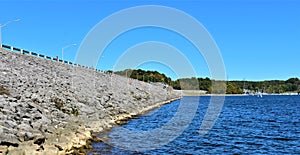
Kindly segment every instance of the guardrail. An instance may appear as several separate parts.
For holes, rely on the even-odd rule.
[[[92,67],[85,66],[71,62],[64,60],[62,60],[57,57],[55,58],[34,52],[22,49],[7,45],[1,44],[0,43],[0,48],[13,52],[15,52],[21,54],[32,56],[36,57],[41,58],[52,61],[65,64],[72,66],[75,66],[84,68],[99,72],[107,74],[111,76],[111,79],[115,74],[112,72],[100,70]],[[132,80],[137,81],[139,80],[131,78],[129,77],[125,77],[129,80]]]
[[[0,48],[2,48],[2,49],[18,53],[26,55],[28,55],[36,57],[41,58],[52,61],[58,62],[69,65],[74,66],[76,66],[89,69],[97,71],[103,73],[107,73],[101,70],[96,69],[96,68],[85,66],[71,62],[64,60],[59,59],[58,57],[54,58],[43,54],[41,54],[34,52],[22,49],[7,45],[1,44],[0,43]]]

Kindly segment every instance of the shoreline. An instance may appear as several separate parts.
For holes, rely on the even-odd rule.
[[[123,115],[120,117],[116,117],[116,118],[112,120],[115,124],[114,124],[109,128],[105,129],[100,132],[91,132],[91,134],[92,138],[85,140],[87,141],[87,145],[82,147],[84,148],[88,148],[87,151],[89,151],[93,148],[91,144],[93,143],[91,142],[103,142],[108,139],[105,137],[99,137],[102,135],[106,133],[106,132],[110,132],[114,127],[123,125],[127,123],[127,121],[128,121],[133,118],[136,118],[149,112],[152,110],[153,110],[157,109],[166,104],[169,104],[174,101],[179,100],[183,97],[177,97],[175,98],[174,98],[159,102],[153,105],[143,109],[139,112],[137,113],[133,113],[125,115]]]
[[[120,116],[115,117],[112,121],[114,121],[117,125],[121,125],[125,123],[124,121],[127,121],[131,119],[131,118],[135,118],[139,116],[147,113],[152,110],[158,109],[159,108],[165,104],[168,104],[174,101],[179,100],[183,97],[177,97],[175,98],[170,99],[163,101],[159,102],[153,105],[143,109],[140,111],[136,113],[132,113]]]
[[[183,97],[177,97],[175,98],[174,98],[159,102],[153,105],[143,109],[140,112],[136,113],[127,114],[127,115],[118,116],[110,121],[114,123],[111,126],[100,131],[96,131],[88,130],[86,129],[89,134],[85,136],[87,136],[84,144],[79,147],[75,148],[72,149],[72,154],[77,154],[86,153],[91,150],[93,149],[92,144],[92,142],[97,142],[104,141],[103,139],[98,137],[97,135],[101,135],[108,131],[112,130],[115,127],[119,125],[123,125],[129,121],[130,119],[138,117],[151,111],[157,109],[166,104],[168,104],[174,101],[179,100]]]

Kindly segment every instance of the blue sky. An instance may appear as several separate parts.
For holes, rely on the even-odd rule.
[[[74,61],[79,46],[90,30],[98,23],[106,17],[118,11],[131,7],[143,5],[161,5],[175,8],[184,12],[199,20],[211,35],[219,48],[225,65],[227,76],[229,80],[256,80],[287,79],[291,77],[300,77],[300,1],[294,0],[231,0],[223,1],[219,0],[155,1],[138,1],[128,0],[120,2],[115,0],[79,0],[75,1],[67,0],[50,0],[46,1],[30,0],[23,1],[11,0],[1,0],[0,19],[1,25],[7,21],[21,18],[20,22],[10,24],[2,28],[2,40],[3,44],[11,45],[51,56],[61,56],[61,48],[69,44],[76,43],[77,46],[65,49],[64,59]],[[158,41],[168,43],[179,49],[184,54],[194,67],[198,77],[211,77],[209,70],[203,57],[196,50],[192,45],[179,35],[167,30],[156,28],[146,28],[136,29],[123,34],[114,40],[107,48],[97,66],[100,69],[112,69],[119,57],[129,48],[143,41]],[[166,74],[174,79],[178,78],[172,69],[161,64],[146,63],[138,66],[143,69],[157,70]]]

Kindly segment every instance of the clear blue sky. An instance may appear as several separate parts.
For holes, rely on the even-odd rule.
[[[197,19],[210,33],[219,47],[225,66],[227,75],[230,80],[257,80],[286,79],[292,77],[300,77],[300,1],[296,0],[227,0],[226,2],[221,0],[211,0],[159,1],[127,0],[120,2],[113,0],[48,0],[44,1],[32,0],[21,1],[13,0],[1,0],[0,19],[1,24],[20,17],[21,21],[17,23],[12,23],[7,26],[2,28],[2,40],[3,44],[11,45],[51,56],[61,56],[61,48],[69,44],[75,43],[79,46],[69,48],[65,50],[65,58],[70,61],[74,60],[80,44],[89,31],[99,22],[111,14],[126,8],[142,5],[161,5],[175,8],[183,11]],[[161,29],[153,29],[146,28],[142,29],[137,29],[124,34],[114,41],[104,53],[103,61],[99,62],[98,69],[111,69],[118,57],[128,48],[142,41],[156,41],[169,42],[178,48],[182,50],[184,55],[192,62],[198,77],[210,77],[210,73],[204,60],[201,55],[198,55],[193,52],[193,47],[188,45],[183,38],[169,31],[165,31]],[[149,63],[139,66],[141,68],[161,71],[173,78],[177,78],[169,68],[160,64],[154,64]],[[181,42],[185,46],[180,46]]]

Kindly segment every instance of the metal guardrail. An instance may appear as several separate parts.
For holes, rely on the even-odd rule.
[[[29,51],[22,49],[7,45],[1,44],[0,43],[0,48],[2,48],[2,49],[18,53],[26,55],[34,56],[35,57],[41,58],[52,61],[58,62],[72,66],[76,66],[89,69],[94,70],[98,72],[105,73],[105,71],[99,70],[91,67],[85,66],[71,62],[64,60],[62,60],[57,57],[56,58],[44,55],[45,54],[41,54],[34,52]]]
[[[22,49],[7,45],[0,44],[0,48],[13,52],[15,52],[21,54],[32,56],[39,58],[41,58],[47,60],[56,62],[65,64],[67,65],[79,67],[89,69],[98,72],[107,74],[111,76],[111,78],[116,75],[115,74],[115,73],[107,71],[100,70],[92,67],[86,66],[85,66],[71,62],[64,60],[59,59],[58,57],[54,58],[46,55],[33,52]],[[133,81],[137,81],[139,80],[135,79],[129,77],[125,77],[128,78],[128,83],[129,81],[129,80]]]
[[[107,74],[111,76],[111,77],[115,75],[114,73],[110,73],[110,72],[97,69],[92,67],[86,66],[85,66],[71,62],[64,60],[62,60],[57,57],[52,57],[42,54],[37,53],[35,52],[29,51],[22,49],[7,45],[0,44],[0,48],[13,52],[15,52],[21,54],[32,56],[39,58],[41,58],[47,60],[61,63],[72,66],[75,66],[92,70],[98,72]],[[125,77],[131,80],[137,80],[135,79],[131,79],[133,78]]]

